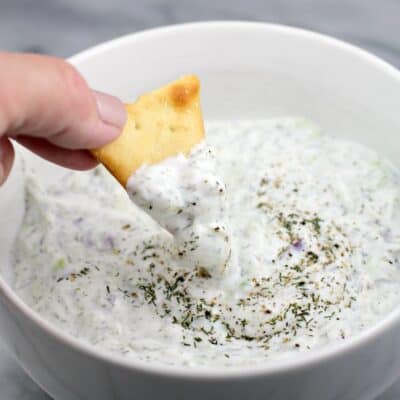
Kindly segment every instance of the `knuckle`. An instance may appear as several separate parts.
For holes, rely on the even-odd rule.
[[[93,116],[95,112],[95,104],[90,90],[86,82],[77,69],[67,62],[59,61],[61,78],[63,83],[65,86],[64,93],[67,93],[69,97],[68,101],[76,114],[76,118],[82,122],[90,120]]]

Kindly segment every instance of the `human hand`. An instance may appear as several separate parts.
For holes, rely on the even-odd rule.
[[[101,146],[115,139],[121,132],[126,120],[126,113],[123,104],[115,97],[91,90],[75,68],[61,59],[52,57],[29,54],[0,53],[0,185],[5,181],[10,171],[14,157],[12,141],[15,140],[43,158],[63,166],[80,170],[87,169],[95,166],[97,162],[87,150]]]

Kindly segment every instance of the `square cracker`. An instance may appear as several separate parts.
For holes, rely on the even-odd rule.
[[[128,118],[121,134],[116,140],[102,147],[91,150],[92,154],[102,163],[121,184],[125,187],[130,176],[143,164],[153,164],[180,153],[188,154],[193,147],[204,139],[204,128],[200,105],[200,84],[198,78],[192,74],[181,78],[165,86],[139,97],[135,103],[126,105]]]

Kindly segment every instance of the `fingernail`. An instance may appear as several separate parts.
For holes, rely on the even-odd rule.
[[[125,124],[127,117],[125,108],[123,104],[119,99],[115,97],[98,91],[92,90],[95,98],[99,115],[102,121],[107,124],[122,129]]]

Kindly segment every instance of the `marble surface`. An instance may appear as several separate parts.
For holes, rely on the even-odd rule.
[[[130,32],[167,24],[203,20],[239,19],[282,23],[306,28],[325,33],[344,39],[367,49],[394,64],[400,68],[400,0],[285,0],[138,0],[134,1],[130,0],[0,0],[0,50],[27,51],[51,54],[66,57],[95,44]],[[10,356],[0,341],[0,400],[41,400],[50,399],[22,370]],[[400,380],[384,394],[378,400],[400,400]]]

